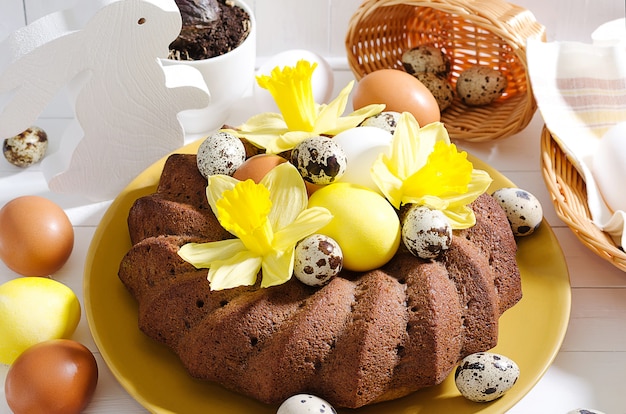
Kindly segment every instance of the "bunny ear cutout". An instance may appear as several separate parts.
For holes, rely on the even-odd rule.
[[[50,14],[16,31],[0,44],[0,139],[15,136],[33,125],[58,92],[66,86],[72,101],[74,121],[64,133],[58,147],[62,149],[44,159],[41,167],[51,191],[80,195],[95,201],[112,200],[135,177],[154,162],[183,145],[185,134],[177,115],[188,109],[203,109],[209,102],[208,90],[201,74],[194,68],[187,66],[164,68],[160,58],[167,58],[169,45],[181,31],[181,17],[174,0],[94,0],[79,3],[74,8]]]
[[[33,125],[58,92],[72,79],[86,68],[78,65],[82,60],[72,58],[72,53],[83,48],[76,48],[75,38],[80,36],[80,32],[97,13],[103,7],[113,1],[79,2],[75,7],[48,14],[14,31],[0,43],[0,139],[15,136]]]
[[[50,33],[42,32],[45,28],[38,30],[27,30],[27,25],[22,32],[18,30],[0,43],[0,58],[4,58],[0,63],[0,139],[11,137],[17,135],[36,123],[37,119],[50,103],[60,90],[86,68],[70,66],[73,60],[67,51],[77,47],[74,42],[75,34]],[[19,43],[21,35],[28,36],[23,45]],[[48,43],[39,44],[43,39],[48,39]],[[40,37],[37,41],[32,37]],[[66,54],[66,58],[58,58]],[[49,19],[55,21],[59,19]]]

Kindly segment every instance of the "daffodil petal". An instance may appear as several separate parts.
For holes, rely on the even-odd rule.
[[[366,118],[377,114],[383,111],[386,105],[382,104],[373,104],[359,109],[346,116],[341,116],[345,111],[349,96],[355,81],[351,81],[339,94],[338,96],[327,105],[320,105],[318,117],[315,126],[315,130],[320,134],[324,134],[333,136],[348,129],[356,127]]]
[[[184,260],[188,262],[197,268],[209,268],[214,262],[227,259],[243,251],[247,250],[243,243],[238,239],[227,239],[227,240],[205,243],[188,243],[182,246],[178,251],[178,255]]]
[[[262,263],[262,258],[251,252],[247,251],[241,251],[229,258],[215,263],[209,269],[207,278],[210,282],[210,286],[212,290],[219,290],[237,287],[238,286],[246,286],[253,285],[256,281],[257,275]]]
[[[278,154],[287,150],[283,145],[277,143],[281,133],[285,133],[288,131],[277,131],[273,134],[246,134],[241,136],[244,138],[255,146],[261,148],[265,149],[265,153],[270,154]]]
[[[264,257],[262,264],[262,274],[261,287],[264,288],[285,283],[290,279],[293,272],[294,260],[294,249],[290,249],[290,250],[276,254],[271,254]]]
[[[493,180],[487,171],[479,170],[474,169],[472,173],[472,178],[469,184],[468,189],[468,193],[475,195],[474,199],[487,190],[493,181]]]
[[[444,124],[440,122],[434,122],[424,126],[419,129],[420,136],[424,134],[431,135],[434,141],[432,145],[433,147],[435,142],[443,141],[447,144],[451,143],[447,130],[444,126]]]
[[[472,179],[468,185],[467,192],[460,194],[456,194],[445,197],[445,198],[450,206],[468,205],[472,202],[488,189],[492,181],[491,178],[487,172],[480,170],[473,170],[472,175]]]
[[[350,81],[340,92],[337,97],[326,105],[318,105],[318,116],[315,125],[315,131],[324,132],[332,130],[336,128],[336,122],[344,112],[348,101],[349,95],[354,85],[354,81]]]
[[[266,148],[268,153],[277,154],[292,149],[300,143],[306,139],[319,134],[313,132],[299,131],[288,131],[281,134],[275,136],[271,143],[270,142]]]
[[[282,135],[290,131],[281,114],[273,113],[261,113],[250,118],[236,129],[223,129],[222,131],[230,133],[240,138],[246,139],[254,145],[261,148],[271,148],[275,146],[274,142]],[[273,152],[267,151],[270,153],[279,153]]]
[[[403,182],[395,175],[389,169],[384,160],[386,156],[384,154],[380,154],[376,161],[373,164],[371,168],[371,175],[373,180],[383,194],[397,210],[401,205],[403,196],[402,189]]]
[[[449,208],[443,211],[444,214],[448,219],[452,228],[455,229],[463,229],[468,228],[474,226],[476,220],[474,211],[470,207],[466,206],[458,206],[455,208]]]
[[[238,133],[258,132],[259,133],[269,133],[276,130],[287,130],[287,126],[281,114],[269,112],[265,112],[254,115],[248,119],[236,129],[224,129],[223,131]]]
[[[410,174],[413,171],[421,165],[417,160],[419,153],[417,133],[419,126],[417,122],[413,116],[407,113],[402,113],[398,121],[396,128],[390,147],[390,151],[388,156],[386,155],[382,160],[390,173],[396,176],[401,180],[406,179]],[[420,162],[424,163],[425,159]]]
[[[219,174],[217,175],[213,175],[208,177],[208,183],[206,189],[206,194],[208,202],[213,212],[217,216],[218,214],[216,204],[217,200],[221,198],[224,191],[232,190],[239,181],[231,176]]]
[[[350,93],[354,85],[355,81],[351,80],[339,93],[336,98],[332,100],[327,105],[323,105],[326,107],[325,111],[331,114],[336,118],[343,114],[347,105]]]
[[[276,233],[294,221],[299,214],[307,207],[308,199],[305,185],[301,176],[295,167],[290,163],[284,163],[275,167],[263,177],[260,184],[265,186],[269,190],[272,207],[269,213],[268,218],[271,225]]]
[[[296,219],[289,225],[274,234],[273,246],[275,250],[280,251],[287,250],[305,237],[315,232],[330,222],[333,216],[326,208],[320,207],[310,207],[300,213]]]
[[[388,164],[392,172],[404,181],[415,172],[422,168],[426,164],[428,157],[432,150],[436,141],[436,137],[432,134],[425,133],[421,133],[419,125],[412,114],[405,112],[401,114],[391,145],[391,156]]]
[[[386,106],[382,104],[371,104],[347,115],[336,119],[335,126],[333,129],[326,129],[323,134],[334,136],[346,130],[356,127],[364,121],[367,118],[375,115],[383,111]]]
[[[432,209],[440,210],[445,211],[449,206],[449,202],[445,199],[434,196],[426,195],[419,197],[413,197],[405,196],[403,199],[402,204],[413,204],[422,205]]]

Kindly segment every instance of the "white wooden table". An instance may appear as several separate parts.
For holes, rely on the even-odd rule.
[[[546,218],[559,239],[569,268],[572,288],[572,308],[569,328],[561,349],[554,362],[538,385],[509,412],[514,414],[541,413],[565,413],[578,407],[595,408],[609,414],[626,413],[626,274],[591,253],[556,216],[540,172],[539,141],[543,121],[538,113],[530,125],[518,135],[488,143],[458,144],[500,171],[519,186],[533,192],[542,202]],[[19,195],[36,194],[48,197],[63,207],[72,221],[75,232],[75,246],[69,261],[54,277],[72,288],[82,301],[82,280],[85,257],[95,229],[110,202],[92,203],[77,196],[65,196],[49,192],[38,165],[25,169],[14,167],[0,156],[0,206]],[[99,364],[100,376],[96,394],[86,413],[141,413],[146,412],[118,383],[107,367],[95,345],[84,315],[73,338],[87,345],[95,354]],[[53,137],[58,136],[69,120],[60,118],[45,118],[38,123]],[[336,63],[336,88],[343,86],[353,76],[346,67]],[[18,276],[0,263],[0,283]],[[3,386],[0,390],[0,414],[10,412],[6,404]],[[248,117],[245,110],[232,117],[232,122],[239,122]],[[0,365],[0,384],[4,383],[7,367]]]
[[[508,413],[513,414],[543,413],[562,414],[579,407],[599,409],[608,414],[626,413],[626,274],[591,253],[556,216],[540,172],[539,143],[542,121],[537,113],[530,125],[519,134],[499,141],[479,144],[460,144],[467,150],[500,171],[519,186],[533,192],[542,202],[546,218],[559,240],[569,268],[572,288],[572,304],[570,324],[564,342],[554,362],[540,382]],[[335,87],[336,91],[353,77],[342,57],[344,52],[342,43],[348,19],[361,0],[326,0],[322,6],[322,0],[250,0],[260,25],[257,51],[260,56],[268,56],[289,48],[305,48],[332,58],[336,77]],[[50,193],[37,165],[25,170],[10,165],[0,155],[0,206],[19,195],[36,194],[48,197],[63,207],[73,223],[75,232],[75,246],[69,261],[54,277],[72,288],[82,301],[82,280],[85,258],[93,233],[109,202],[94,204],[80,197]],[[519,0],[514,2],[530,9],[547,28],[548,40],[574,40],[587,41],[592,30],[603,22],[624,16],[624,2],[620,0]],[[86,409],[87,413],[146,413],[119,384],[108,369],[93,341],[84,314],[73,339],[85,344],[95,353],[99,366],[100,378],[93,401]],[[73,4],[76,0],[3,0],[0,6],[0,38],[23,24],[52,11]],[[51,137],[51,147],[58,145],[58,138],[67,123],[67,104],[58,100],[53,103],[38,123]],[[0,365],[0,414],[10,413],[4,397],[4,379],[8,367]],[[18,277],[0,262],[0,283]],[[276,8],[291,16],[280,26],[274,19]],[[248,114],[242,111],[230,120],[235,123],[245,120]],[[319,36],[327,31],[328,37]]]

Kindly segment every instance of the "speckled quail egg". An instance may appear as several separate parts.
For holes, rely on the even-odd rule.
[[[430,72],[423,72],[415,75],[416,78],[426,86],[435,98],[439,106],[440,111],[444,111],[446,109],[452,104],[454,97],[454,90],[450,82],[445,78]]]
[[[3,153],[6,159],[12,164],[22,168],[27,167],[40,161],[45,155],[47,149],[48,143],[47,133],[42,129],[36,126],[32,126],[23,132],[13,137],[5,139],[3,143]]]
[[[497,200],[505,212],[510,223],[514,236],[526,236],[531,234],[540,226],[543,216],[542,206],[539,201],[534,195],[523,189],[509,187],[497,190],[493,193],[493,197]]]
[[[573,410],[572,410],[567,413],[568,414],[605,414],[602,412],[594,409],[590,409],[581,408]]]
[[[500,397],[513,387],[519,377],[520,371],[516,363],[506,356],[488,352],[480,352],[466,356],[459,364],[455,372],[455,382],[458,389],[464,397],[472,401],[479,402],[485,402],[492,401]]]
[[[366,126],[377,127],[389,132],[393,135],[395,131],[397,124],[401,114],[399,112],[391,111],[384,111],[377,114],[367,118],[361,122],[360,126]]]
[[[333,238],[319,234],[314,234],[307,237],[298,243],[295,250],[294,271],[294,275],[303,283],[310,286],[322,286],[326,284],[342,270],[343,264],[343,254],[339,245]]]
[[[324,185],[329,184],[340,178],[345,173],[347,164],[347,158],[343,148],[332,139],[324,136],[314,136],[304,140],[294,147],[291,154],[291,163],[298,169],[304,180],[314,184]]]
[[[244,145],[239,138],[229,133],[222,131],[218,131],[205,139],[197,150],[197,166],[202,175],[206,178],[210,176],[218,174],[231,175],[242,165],[246,158],[246,151]]]
[[[447,218],[441,211],[418,205],[410,206],[403,219],[401,232],[403,243],[412,254],[423,259],[433,259],[439,256],[442,252],[450,247],[452,240],[452,228]]]
[[[324,414],[336,414],[336,411],[328,402],[321,398],[310,394],[297,394],[284,401],[278,408],[277,414],[305,414],[309,413]]]
[[[444,53],[439,49],[433,46],[427,45],[421,45],[404,52],[401,58],[403,66],[407,72],[413,75],[424,72],[429,72],[434,73],[440,76],[446,76],[450,70],[450,61]]]
[[[461,72],[457,81],[456,87],[458,95],[465,104],[472,106],[478,106],[487,105],[493,102],[502,96],[507,87],[508,82],[506,77],[499,71],[486,66],[479,65],[475,65]]]

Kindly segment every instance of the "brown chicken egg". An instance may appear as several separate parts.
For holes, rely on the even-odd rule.
[[[48,276],[60,269],[65,263],[72,252],[74,240],[74,231],[70,221],[62,208],[52,201],[40,196],[23,196],[11,200],[0,209],[0,258],[10,269],[24,276]]]
[[[251,179],[258,184],[264,176],[273,168],[287,161],[286,159],[278,155],[268,154],[259,154],[249,158],[234,172],[233,177],[241,181],[248,179]]]
[[[57,414],[78,414],[88,405],[94,394],[98,378],[98,370],[96,361],[90,350],[83,345],[75,341],[67,339],[56,339],[42,342],[32,346],[25,351],[13,362],[8,371],[5,383],[5,393],[7,402],[14,414],[38,413]]]
[[[241,181],[248,179],[251,179],[258,184],[264,176],[273,168],[287,161],[286,159],[278,155],[272,154],[258,154],[249,158],[237,169],[233,175],[233,177]],[[304,181],[308,196],[323,186]]]
[[[425,85],[413,76],[401,70],[393,69],[380,69],[365,75],[357,84],[353,92],[353,108],[357,110],[370,104],[386,104],[385,111],[406,112],[411,112],[421,126],[440,121],[440,109],[435,98]]]

